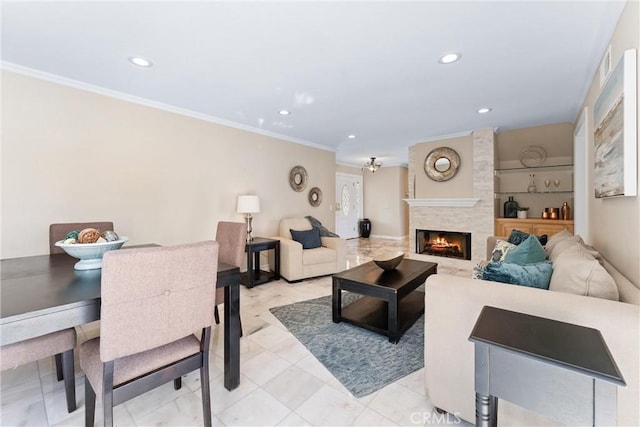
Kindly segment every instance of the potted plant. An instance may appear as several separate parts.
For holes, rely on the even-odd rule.
[[[518,207],[517,210],[517,218],[524,219],[528,218],[527,217],[527,213],[529,209],[529,207]]]

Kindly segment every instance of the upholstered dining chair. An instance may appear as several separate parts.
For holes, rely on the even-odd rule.
[[[241,268],[245,255],[246,236],[247,232],[245,223],[219,221],[217,225],[216,240],[219,245],[219,261],[228,264]],[[216,324],[220,324],[218,305],[224,303],[225,299],[224,292],[224,288],[216,288],[216,305],[214,309],[214,316]],[[240,330],[242,331],[241,325]]]
[[[64,253],[64,250],[55,246],[55,242],[65,239],[66,235],[71,231],[77,230],[81,230],[85,228],[94,228],[102,231],[113,230],[113,222],[101,221],[103,222],[66,223],[60,223],[50,224],[49,229],[49,240],[50,254]]]
[[[217,273],[218,242],[207,241],[185,245],[149,248],[136,248],[107,252],[103,258],[101,285],[101,336],[83,343],[79,347],[80,365],[85,373],[86,426],[92,426],[94,422],[96,397],[103,399],[104,425],[113,425],[113,407],[136,396],[197,369],[200,373],[203,407],[204,425],[211,426],[211,415],[209,373],[209,350]],[[196,337],[193,333],[202,330],[201,338]]]
[[[64,379],[67,408],[68,412],[73,412],[76,408],[75,376],[74,361],[74,349],[76,345],[77,336],[74,328],[70,328],[65,330],[59,331],[0,347],[0,370],[3,371],[51,356],[55,354],[60,356],[60,366],[56,366],[57,370],[58,380]]]

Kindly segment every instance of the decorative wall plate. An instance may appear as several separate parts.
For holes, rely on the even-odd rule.
[[[460,165],[460,157],[456,151],[448,147],[439,147],[430,152],[425,159],[424,168],[426,175],[431,179],[435,181],[441,182],[449,180],[455,176]]]
[[[322,192],[318,187],[314,187],[309,191],[308,198],[309,202],[312,206],[316,207],[320,206],[320,205],[322,201]]]
[[[308,176],[307,172],[305,168],[301,166],[296,166],[291,169],[289,176],[289,181],[291,186],[294,191],[299,192],[303,191],[307,185]]]
[[[525,167],[535,167],[540,166],[544,163],[547,158],[547,154],[544,148],[537,146],[528,146],[521,152],[520,159],[521,164]]]

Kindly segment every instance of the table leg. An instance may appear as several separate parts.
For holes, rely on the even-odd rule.
[[[224,288],[225,295],[224,310],[224,385],[227,390],[233,390],[239,386],[240,377],[240,298],[239,279]]]
[[[275,264],[274,269],[275,269],[274,273],[274,277],[275,281],[280,279],[280,242],[278,241],[275,246],[274,252],[275,260]]]
[[[254,278],[258,278],[260,273],[260,253],[259,251],[254,253]]]
[[[498,402],[496,397],[483,395],[479,393],[476,393],[476,427],[497,427],[497,408]]]
[[[249,247],[247,250],[247,272],[248,280],[247,287],[253,287],[255,284],[255,273],[253,265],[253,252]]]
[[[398,343],[400,338],[399,327],[399,323],[400,323],[398,318],[399,314],[399,302],[397,296],[397,294],[393,294],[390,298],[388,302],[388,326],[389,341],[393,343]]]
[[[332,319],[334,323],[340,323],[341,319],[341,310],[342,306],[341,299],[341,290],[338,281],[333,277],[332,306]]]

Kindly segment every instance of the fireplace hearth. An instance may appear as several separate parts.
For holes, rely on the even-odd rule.
[[[439,230],[434,230],[416,229],[416,253],[420,254],[445,257],[462,259],[463,260],[471,260],[471,233]]]

